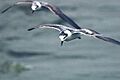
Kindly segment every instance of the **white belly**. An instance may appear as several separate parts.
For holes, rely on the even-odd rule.
[[[75,33],[73,34],[69,37],[64,40],[66,41],[70,41],[76,39],[80,37],[80,34],[79,33]]]

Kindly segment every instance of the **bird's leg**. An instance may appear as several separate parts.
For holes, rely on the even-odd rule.
[[[61,41],[61,46],[63,46],[63,42],[65,41]]]

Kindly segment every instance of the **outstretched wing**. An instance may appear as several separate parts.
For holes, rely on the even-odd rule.
[[[60,32],[66,30],[67,29],[71,29],[72,31],[72,28],[67,27],[63,25],[55,24],[44,24],[42,25],[38,25],[32,28],[28,29],[28,31],[35,30],[33,29],[40,28],[50,28],[60,31]]]
[[[105,41],[119,45],[120,45],[120,41],[118,41],[114,39],[108,37],[98,36],[94,36],[97,38]]]
[[[91,29],[81,29],[80,32],[81,34],[92,37],[100,39],[105,41],[119,45],[120,45],[120,41],[118,41],[114,39],[107,37],[106,37],[102,35],[96,31]]]
[[[57,15],[62,19],[67,22],[75,28],[77,29],[81,29],[81,27],[76,24],[71,18],[66,15],[57,7],[53,5],[46,3],[48,4],[46,4],[42,6],[48,9],[52,12]]]
[[[13,7],[19,5],[23,5],[32,4],[32,1],[31,0],[27,0],[25,1],[21,1],[17,2],[12,5],[8,6],[8,7],[1,11],[1,13],[4,13]]]
[[[87,29],[83,28],[84,29],[81,29],[80,28],[79,33],[83,35],[95,37],[93,36],[97,35],[102,35],[96,31],[91,29]]]

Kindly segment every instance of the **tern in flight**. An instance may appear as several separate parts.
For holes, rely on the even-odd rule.
[[[36,1],[32,0],[34,1],[30,0],[25,0],[27,1],[19,1],[10,6],[2,11],[1,13],[4,13],[5,12],[11,8],[18,5],[31,5],[32,13],[36,11],[41,9],[42,8],[46,8],[56,15],[58,16],[69,24],[77,29],[81,29],[80,26],[79,26],[69,17],[60,10],[61,9],[56,6],[46,2],[40,1]]]
[[[71,28],[67,26],[56,24],[44,24],[42,25],[38,25],[27,30],[29,31],[33,30],[37,28],[51,28],[59,31],[60,32],[59,37],[61,41],[61,46],[62,46],[64,41],[70,41],[76,39],[81,39],[82,34],[83,35],[92,37],[106,41],[112,43],[119,45],[120,45],[120,42],[114,39],[104,36],[101,34],[95,31],[96,30],[88,29],[84,28],[80,29]]]
[[[49,24],[39,25],[33,28],[27,30],[29,30],[29,31],[34,29],[37,28],[52,28],[57,30],[61,32],[60,33],[59,37],[61,41],[61,45],[63,45],[63,42],[66,41],[70,41],[77,38],[81,39],[81,35],[84,35],[89,36],[103,40],[109,42],[119,45],[120,45],[120,42],[111,38],[107,37],[106,37],[95,31],[91,29],[84,29],[83,27],[83,29],[79,26],[70,18],[62,12],[59,8],[54,5],[50,4],[46,2],[40,1],[28,0],[24,0],[26,1],[19,1],[10,6],[2,11],[1,13],[3,13],[10,9],[11,8],[18,5],[29,5],[27,4],[31,5],[32,13],[36,11],[41,9],[42,7],[46,8],[56,15],[60,17],[62,19],[68,23],[73,27],[75,28],[71,28],[63,25],[55,24]]]

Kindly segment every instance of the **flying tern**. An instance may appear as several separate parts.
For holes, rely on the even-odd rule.
[[[60,17],[60,18],[68,23],[73,27],[77,29],[81,29],[82,28],[78,25],[76,24],[78,23],[76,23],[69,17],[65,14],[64,14],[62,10],[56,6],[46,2],[42,1],[41,1],[27,0],[25,1],[19,1],[10,6],[2,11],[1,13],[5,13],[5,12],[13,7],[20,5],[31,5],[32,13],[36,11],[41,9],[42,8],[46,8],[56,15]]]
[[[64,25],[56,24],[45,24],[41,25],[42,24],[38,25],[27,30],[29,31],[33,30],[37,28],[41,28],[39,29],[44,28],[51,28],[59,31],[60,33],[59,32],[59,37],[61,41],[61,46],[62,46],[64,41],[70,41],[76,39],[81,39],[82,34],[83,35],[96,38],[99,39],[112,43],[119,45],[120,45],[120,41],[118,41],[109,37],[107,37],[102,34],[101,34],[94,30],[85,28],[79,29],[70,28],[70,27]]]

